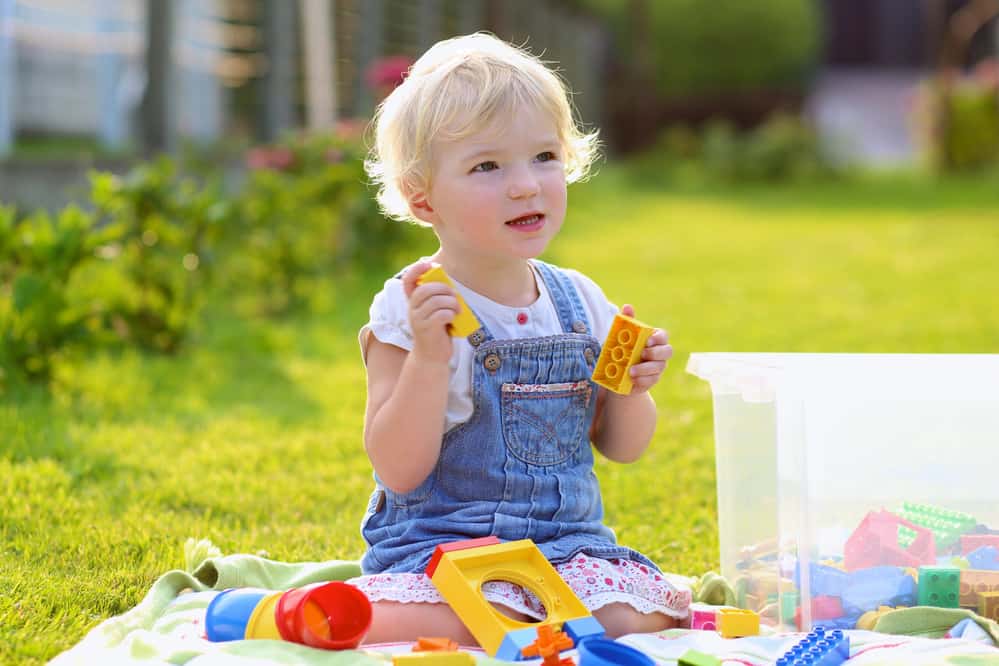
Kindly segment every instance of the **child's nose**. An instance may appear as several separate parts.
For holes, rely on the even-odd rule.
[[[529,168],[523,168],[512,172],[508,185],[508,197],[515,199],[524,198],[537,195],[540,189],[539,181]]]

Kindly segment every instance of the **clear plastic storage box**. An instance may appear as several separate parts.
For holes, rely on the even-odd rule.
[[[711,383],[713,398],[721,569],[736,589],[739,605],[759,612],[764,622],[805,631],[814,626],[869,628],[885,607],[923,605],[962,606],[995,616],[999,592],[999,364],[997,355],[694,353],[690,356],[687,371]]]

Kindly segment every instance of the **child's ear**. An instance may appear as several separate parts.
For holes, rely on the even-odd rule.
[[[431,223],[434,221],[434,210],[428,201],[426,192],[419,191],[407,192],[407,200],[411,213],[418,219],[424,222]]]

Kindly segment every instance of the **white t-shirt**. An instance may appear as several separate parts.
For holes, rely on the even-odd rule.
[[[540,295],[534,303],[526,307],[510,307],[491,300],[473,291],[452,278],[456,288],[476,315],[497,340],[547,336],[562,333],[563,329],[550,294],[536,267],[532,266]],[[360,329],[359,338],[362,356],[366,359],[370,334],[383,343],[394,345],[408,351],[413,348],[412,331],[408,318],[408,306],[401,279],[386,280],[383,290],[376,294],[369,311],[370,321]],[[471,393],[474,349],[466,338],[454,337],[450,365],[450,380],[445,422],[445,432],[469,419],[474,411]],[[600,288],[589,278],[575,270],[563,269],[576,289],[592,328],[591,334],[602,343],[606,337],[618,308],[608,301]],[[518,321],[518,315],[527,315],[523,324]]]

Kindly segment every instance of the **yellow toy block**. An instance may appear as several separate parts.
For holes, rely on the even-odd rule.
[[[720,634],[725,638],[729,638],[759,635],[760,619],[758,614],[750,610],[730,608],[723,608],[718,610],[717,617],[717,627]]]
[[[453,551],[443,554],[433,573],[432,582],[489,656],[495,656],[508,632],[526,629],[534,630],[545,624],[561,626],[566,621],[591,615],[587,609],[531,540],[526,539]],[[540,623],[524,623],[512,619],[495,610],[482,595],[482,585],[489,581],[508,581],[530,590],[539,598],[547,612],[547,617]]]
[[[417,652],[391,656],[393,666],[474,666],[477,660],[468,652],[445,652],[435,651],[433,652]]]
[[[594,382],[614,392],[627,395],[632,390],[632,381],[628,370],[641,359],[642,351],[654,329],[626,315],[616,314],[598,360],[592,376]]]
[[[999,622],[999,592],[980,592],[978,595],[978,614],[983,617]]]
[[[479,322],[441,266],[437,265],[425,272],[416,281],[421,285],[428,282],[441,282],[451,287],[459,303],[459,312],[448,326],[449,333],[453,336],[466,337],[481,327]]]

